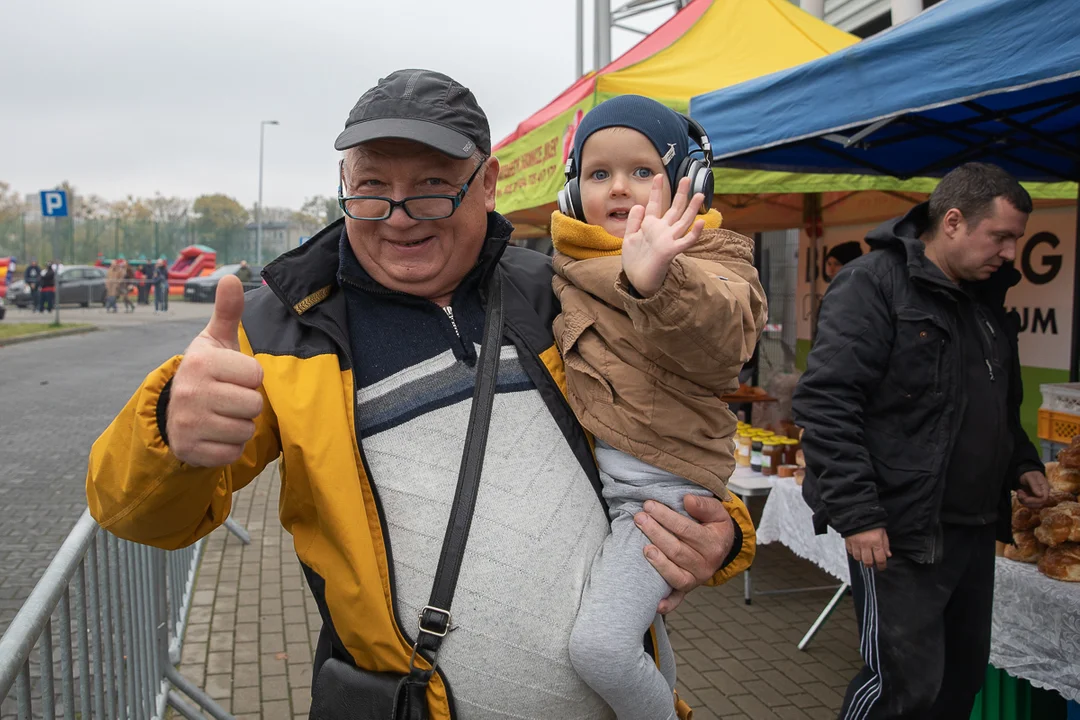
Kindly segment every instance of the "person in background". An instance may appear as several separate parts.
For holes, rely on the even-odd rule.
[[[1018,318],[1005,310],[1005,293],[1021,279],[1012,262],[1033,206],[1029,194],[1012,176],[992,164],[968,163],[947,174],[926,202],[868,234],[869,254],[847,264],[835,277],[823,300],[817,338],[794,397],[795,420],[802,429],[807,470],[803,492],[819,534],[829,525],[845,538],[865,666],[849,684],[840,717],[954,720],[968,718],[984,677],[989,655],[995,567],[995,539],[1011,539],[1010,491],[1016,489],[1019,502],[1036,509],[1049,497],[1049,487],[1039,455],[1019,422],[1023,392],[1017,346]]]
[[[860,243],[856,241],[852,241],[839,244],[830,249],[826,256],[824,264],[824,277],[827,283],[832,281],[843,267],[848,263],[860,257],[863,253],[862,247]]]
[[[168,309],[168,296],[169,292],[168,275],[168,268],[164,259],[158,259],[152,273],[154,291],[155,313],[160,311],[165,313]]]
[[[242,284],[246,285],[252,282],[253,273],[246,260],[241,260],[239,269],[237,270],[236,275]]]
[[[124,267],[124,260],[121,256],[112,261],[106,274],[105,307],[106,312],[118,313],[117,302],[120,293],[123,289]]]
[[[144,305],[148,305],[149,301],[151,286],[151,278],[153,270],[152,264],[148,262],[140,264],[135,274],[138,288],[138,304]]]
[[[24,274],[24,279],[30,289],[31,297],[31,306],[32,312],[41,312],[42,310],[40,303],[40,288],[42,276],[42,271],[35,258],[31,260]]]
[[[120,290],[125,306],[125,312],[130,313],[136,311],[136,305],[132,298],[132,294],[137,291],[138,281],[135,266],[125,263],[123,277]]]
[[[39,306],[41,312],[45,313],[52,312],[56,293],[57,264],[54,260],[47,265],[41,275],[40,285]]]

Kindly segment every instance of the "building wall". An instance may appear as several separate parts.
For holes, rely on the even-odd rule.
[[[299,225],[291,223],[264,223],[262,237],[262,259],[265,264],[281,254],[298,246],[300,237],[312,234]],[[246,228],[246,237],[244,258],[256,263],[257,232],[255,223],[249,223]]]
[[[824,0],[824,20],[844,31],[866,38],[890,27],[892,23],[892,0]],[[941,0],[922,0],[922,6],[924,10],[936,4]]]
[[[883,16],[889,16],[891,9],[890,0],[825,0],[825,21],[847,32],[858,34],[857,30],[879,19]],[[886,18],[886,26],[890,22]]]

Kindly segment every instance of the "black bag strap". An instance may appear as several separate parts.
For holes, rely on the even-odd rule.
[[[428,605],[419,612],[418,634],[410,662],[409,682],[426,684],[434,671],[442,641],[452,627],[451,607],[472,519],[480,482],[497,379],[504,324],[501,271],[497,266],[489,283],[484,333],[478,363],[469,424],[456,490]],[[432,666],[427,670],[418,669],[415,662],[418,653]]]

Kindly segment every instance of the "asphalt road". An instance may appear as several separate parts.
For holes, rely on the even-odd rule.
[[[184,348],[206,323],[205,318],[164,322],[146,313],[145,324],[108,327],[97,332],[0,347],[0,631],[1,635],[86,506],[84,484],[89,450],[93,442],[132,395],[148,372]]]

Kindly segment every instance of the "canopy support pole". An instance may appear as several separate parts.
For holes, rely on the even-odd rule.
[[[576,0],[575,28],[576,34],[575,82],[584,75],[584,0]]]
[[[611,62],[611,34],[612,16],[610,4],[610,0],[594,0],[594,69],[598,71]]]
[[[810,332],[811,346],[816,339],[820,299],[818,293],[818,278],[821,271],[819,259],[819,238],[822,226],[821,193],[805,193],[804,198],[804,228],[810,240]]]
[[[802,0],[799,4],[800,8],[817,19],[823,19],[824,15],[824,0]]]
[[[1069,376],[1069,382],[1080,382],[1080,183],[1078,183],[1078,194],[1076,210],[1076,231],[1074,235],[1074,266],[1073,289],[1073,309],[1071,333]]]
[[[914,17],[923,11],[923,0],[891,0],[891,7],[892,25],[897,25]]]

